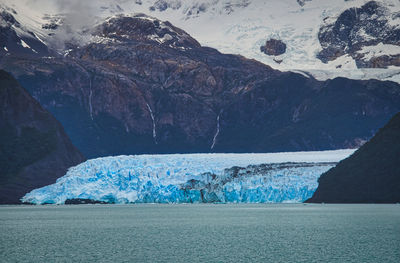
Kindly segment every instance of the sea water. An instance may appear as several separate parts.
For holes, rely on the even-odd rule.
[[[133,205],[92,205],[0,206],[0,262],[396,262],[400,262],[400,205],[376,205],[256,204],[135,204]]]

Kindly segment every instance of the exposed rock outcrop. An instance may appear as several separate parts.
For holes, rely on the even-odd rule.
[[[390,7],[387,7],[382,4],[375,1],[371,1],[358,8],[352,8],[345,11],[337,17],[332,17],[325,18],[325,23],[320,29],[318,36],[322,50],[317,56],[322,62],[326,63],[344,55],[350,55],[355,61],[358,68],[384,68],[391,65],[396,66],[400,66],[400,28],[393,21],[399,18],[400,14],[390,11]]]
[[[284,54],[286,51],[286,45],[282,40],[274,39],[273,38],[268,40],[267,40],[265,45],[260,47],[261,52],[265,53],[266,55],[277,56]]]
[[[313,0],[297,0],[297,2],[301,7],[305,6],[306,2],[309,2]]]
[[[0,70],[0,204],[19,203],[19,199],[25,194],[33,189],[53,183],[60,177],[64,175],[68,168],[85,160],[81,153],[74,147],[68,138],[59,122],[48,112],[41,107],[17,82],[12,76],[4,71]]]

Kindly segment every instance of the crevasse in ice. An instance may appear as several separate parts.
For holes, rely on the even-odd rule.
[[[354,150],[340,150],[333,151],[265,154],[187,154],[123,156],[107,157],[89,160],[69,169],[66,175],[58,179],[55,184],[36,189],[25,195],[21,201],[37,204],[63,204],[66,200],[81,199],[87,199],[112,203],[178,203],[223,202],[301,202],[311,197],[318,185],[317,181],[320,175],[335,165],[335,163],[351,154]]]

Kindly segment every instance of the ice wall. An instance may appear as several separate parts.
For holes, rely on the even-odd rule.
[[[312,196],[318,185],[317,181],[320,175],[335,165],[335,163],[351,154],[355,150],[340,150],[336,151],[284,153],[264,154],[188,154],[121,156],[92,159],[69,169],[66,175],[58,179],[55,184],[36,189],[25,195],[21,201],[37,204],[63,204],[66,200],[87,199],[112,203],[181,203],[204,202],[300,202]]]

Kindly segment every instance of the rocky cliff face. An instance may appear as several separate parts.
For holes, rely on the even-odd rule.
[[[396,203],[400,202],[400,166],[398,165],[400,161],[400,113],[398,113],[368,142],[348,158],[342,161],[336,166],[321,176],[319,180],[319,186],[313,196],[306,202],[319,203],[323,202],[328,203]]]
[[[361,7],[348,9],[335,18],[325,18],[325,23],[321,28],[318,35],[322,50],[317,57],[325,63],[344,55],[352,56],[359,68],[384,68],[388,66],[400,66],[400,29],[394,21],[400,18],[400,14],[396,12],[391,12],[390,7],[385,6],[375,1],[370,1]]]
[[[168,23],[143,15],[112,17],[94,29],[87,44],[80,46],[72,46],[64,56],[26,58],[11,54],[0,59],[0,67],[10,70],[38,101],[62,123],[74,144],[88,157],[140,153],[207,152],[263,152],[331,149],[357,147],[372,136],[376,130],[396,112],[400,110],[400,85],[390,82],[349,80],[342,78],[321,82],[311,77],[293,73],[282,73],[256,61],[239,56],[222,54],[214,49],[200,46],[190,35]]]
[[[18,203],[20,198],[26,193],[38,187],[44,186],[55,182],[56,179],[64,175],[68,168],[85,160],[81,153],[74,147],[68,138],[59,122],[48,112],[41,107],[17,82],[12,76],[4,71],[0,70],[0,204],[7,203]]]

